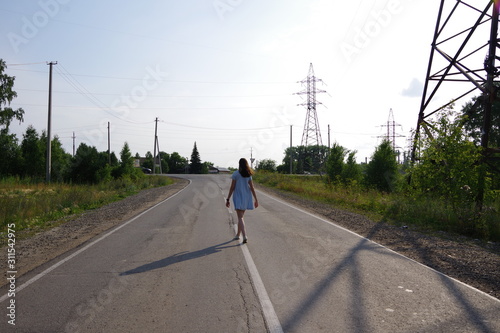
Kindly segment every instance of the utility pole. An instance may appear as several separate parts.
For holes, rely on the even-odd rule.
[[[75,132],[73,132],[73,137],[72,135],[73,143],[73,158],[75,155],[75,138],[76,140]]]
[[[47,136],[46,159],[46,182],[50,183],[51,179],[51,122],[52,100],[52,73],[53,65],[58,63],[53,61],[46,64],[50,66],[49,73],[49,85],[48,108],[48,117]]]
[[[330,124],[328,124],[328,149],[330,149]]]
[[[255,160],[253,157],[253,147],[251,147],[251,159],[250,157],[251,165],[252,170],[253,168],[253,164]]]
[[[158,154],[158,161],[160,174],[164,173],[162,172],[161,157],[160,149],[159,144],[159,140],[157,137],[156,141]]]
[[[155,132],[154,145],[153,162],[153,169],[152,173],[155,174],[156,168],[156,157],[157,139],[157,128],[158,118],[156,118],[155,123]]]
[[[108,134],[108,165],[111,166],[111,160],[110,143],[110,122],[108,122],[108,128],[107,126]]]
[[[292,144],[292,125],[290,125],[290,174],[294,173],[293,172],[293,161]]]

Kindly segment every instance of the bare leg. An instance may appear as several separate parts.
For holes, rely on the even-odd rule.
[[[245,239],[246,237],[246,233],[244,221],[243,217],[245,212],[245,210],[236,210],[238,219],[238,222],[237,237],[239,237],[241,233]]]

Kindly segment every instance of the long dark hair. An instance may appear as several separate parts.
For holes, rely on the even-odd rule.
[[[254,174],[254,172],[250,167],[248,162],[245,158],[241,158],[239,161],[239,168],[238,170],[241,175],[241,176],[246,178],[249,177]]]

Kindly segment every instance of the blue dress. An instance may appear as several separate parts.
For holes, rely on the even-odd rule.
[[[240,171],[236,171],[232,174],[231,178],[236,181],[235,188],[233,194],[233,202],[235,210],[253,210],[253,197],[250,188],[249,183],[252,179],[252,177],[244,177],[238,172]]]

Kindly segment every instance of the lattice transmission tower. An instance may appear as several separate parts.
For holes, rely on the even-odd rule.
[[[301,144],[301,146],[307,147],[312,146],[322,146],[322,141],[319,123],[316,110],[316,105],[323,103],[316,101],[316,94],[327,92],[324,90],[317,89],[316,84],[318,82],[324,82],[315,76],[312,63],[310,63],[309,72],[307,78],[299,82],[306,88],[302,91],[295,94],[300,95],[306,95],[306,102],[298,105],[305,106],[307,110],[303,133]]]
[[[481,114],[483,121],[481,132],[481,144],[484,154],[483,163],[500,151],[498,148],[488,147],[490,133],[492,125],[492,104],[498,100],[497,96],[500,83],[497,79],[500,72],[496,62],[500,59],[497,55],[500,47],[498,36],[498,24],[500,0],[467,1],[461,0],[441,0],[432,44],[426,77],[411,156],[414,162],[418,159],[416,151],[421,129],[430,135],[428,119],[439,111],[474,92],[479,92],[480,96],[473,108],[478,108],[482,103]],[[479,184],[477,201],[480,209],[483,201],[484,174],[479,176],[483,184]],[[439,105],[437,96],[438,90],[440,96],[452,94],[445,105]],[[479,7],[480,2],[485,7]]]
[[[393,149],[396,153],[396,148],[402,148],[396,145],[396,138],[399,137],[403,137],[405,136],[397,133],[396,132],[396,127],[402,127],[401,124],[395,122],[394,116],[392,108],[390,110],[388,119],[386,124],[380,126],[383,127],[387,127],[387,131],[385,135],[378,137],[382,137],[386,140],[390,142]]]
[[[427,119],[439,111],[475,91],[479,91],[482,95],[481,99],[484,103],[484,115],[485,123],[482,135],[488,137],[491,125],[487,123],[491,116],[491,106],[495,98],[495,89],[494,84],[499,68],[495,63],[498,58],[496,54],[499,47],[499,42],[497,38],[499,0],[492,1],[488,0],[483,1],[484,9],[477,7],[476,2],[472,5],[460,0],[441,0],[437,21],[434,34],[418,119],[416,130],[416,141],[421,130],[427,131],[428,124]],[[451,85],[455,95],[450,97],[445,105],[434,104],[438,90],[442,91]],[[416,144],[412,149],[412,159],[416,160]]]

